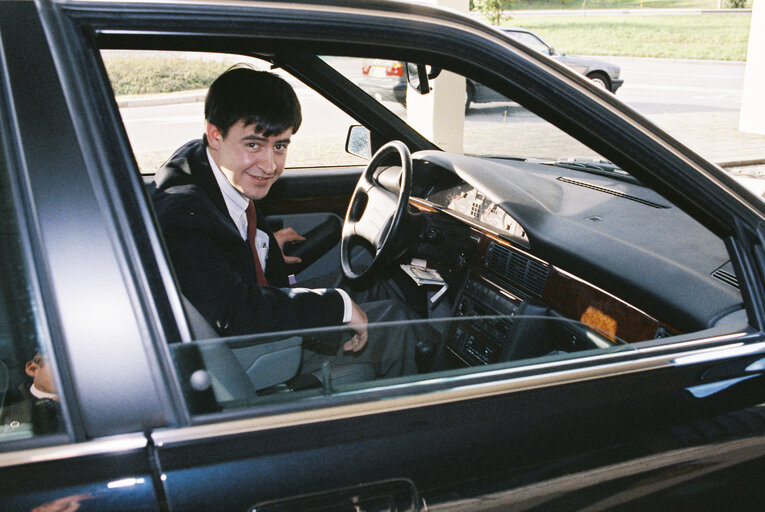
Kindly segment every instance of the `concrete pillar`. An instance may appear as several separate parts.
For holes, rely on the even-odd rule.
[[[753,0],[751,25],[749,39],[740,118],[739,130],[765,135],[765,0]]]
[[[466,89],[465,78],[448,72],[442,72],[436,79],[429,81],[432,89],[428,94],[421,95],[411,87],[407,87],[407,119],[410,125],[445,151],[461,153],[463,149],[463,136],[464,130]],[[426,0],[431,3],[467,13],[469,9],[469,0]]]

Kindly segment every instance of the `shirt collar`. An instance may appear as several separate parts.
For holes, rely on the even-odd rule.
[[[33,383],[30,388],[30,393],[35,397],[39,399],[46,399],[57,400],[58,398],[57,394],[49,393],[36,388]]]

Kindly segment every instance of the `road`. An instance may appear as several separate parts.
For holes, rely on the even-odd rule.
[[[617,97],[645,115],[650,116],[658,114],[700,112],[736,112],[740,110],[745,65],[741,62],[717,62],[667,59],[642,59],[618,57],[608,57],[607,60],[620,65],[625,83],[617,93]]]

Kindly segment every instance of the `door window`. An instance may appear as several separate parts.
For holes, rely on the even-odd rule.
[[[407,82],[407,61],[322,56],[323,61],[348,78],[348,95],[390,121],[389,133],[398,125],[380,103],[445,151],[415,153],[412,190],[407,211],[417,219],[401,232],[409,238],[372,287],[345,286],[368,317],[366,344],[354,345],[355,329],[334,320],[324,302],[313,296],[342,283],[339,261],[335,273],[323,280],[298,284],[317,291],[302,295],[299,303],[287,299],[304,292],[254,289],[255,278],[243,283],[244,272],[233,268],[253,264],[241,231],[225,244],[190,231],[200,217],[179,217],[169,195],[187,190],[169,190],[187,176],[160,176],[153,202],[186,305],[194,341],[170,346],[180,385],[193,415],[250,407],[252,411],[273,411],[272,405],[298,402],[309,405],[371,400],[470,382],[520,374],[542,376],[569,364],[595,365],[635,356],[640,347],[654,347],[711,336],[735,336],[747,325],[733,265],[722,240],[659,194],[554,125],[471,78],[429,67],[431,94],[419,95]],[[357,159],[343,153],[346,128],[356,122],[336,108],[325,113],[309,109],[326,101],[293,78],[286,78],[302,99],[304,124],[290,146],[287,160],[302,166],[337,166]],[[383,216],[401,182],[397,155],[389,154],[370,175],[380,190],[364,189],[364,200],[381,201],[382,211],[361,200],[348,216],[355,223],[369,214],[367,229],[396,224]],[[123,107],[122,114],[139,162],[143,146],[130,121],[136,107]],[[163,149],[165,157],[201,130],[201,124]],[[306,70],[315,81],[335,79],[315,72],[318,66]],[[193,257],[195,251],[213,256],[214,266]],[[297,209],[311,201],[282,197]],[[202,122],[201,104],[196,100],[195,122]],[[432,99],[436,106],[427,117],[425,102]],[[220,207],[223,220],[236,208]],[[238,243],[245,259],[231,256]],[[733,282],[721,282],[719,274],[733,276]],[[361,260],[347,255],[351,267]],[[161,122],[152,129],[169,131]],[[412,132],[400,127],[402,139]]]
[[[7,447],[9,442],[64,431],[55,368],[51,355],[42,344],[40,309],[36,296],[36,288],[30,264],[28,247],[23,226],[22,216],[18,210],[4,153],[5,148],[0,145],[0,243],[3,251],[0,260],[0,451]]]
[[[103,50],[102,55],[138,165],[142,173],[151,174],[180,147],[191,140],[201,138],[204,130],[204,101],[207,88],[217,76],[231,66],[243,63],[256,69],[271,71],[285,78],[293,87],[299,99],[303,112],[303,123],[291,140],[286,168],[326,167],[364,164],[363,160],[345,152],[345,142],[349,127],[355,122],[350,117],[285,71],[259,59],[236,55],[186,52],[116,51]]]

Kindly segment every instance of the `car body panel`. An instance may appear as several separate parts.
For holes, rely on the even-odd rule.
[[[18,161],[28,221],[33,231],[46,316],[62,385],[68,426],[66,435],[39,440],[34,451],[2,446],[0,465],[2,502],[27,509],[68,496],[87,495],[82,510],[242,510],[310,502],[319,508],[331,500],[415,497],[413,508],[439,510],[481,508],[488,498],[498,505],[524,505],[541,495],[564,510],[602,497],[604,508],[632,505],[630,490],[636,489],[648,500],[666,498],[668,486],[645,487],[670,471],[700,510],[717,508],[695,484],[717,478],[747,498],[740,510],[761,504],[762,487],[747,472],[761,468],[762,424],[728,436],[694,440],[698,446],[721,442],[729,459],[709,450],[681,451],[669,442],[677,425],[763,402],[762,271],[758,225],[763,219],[762,206],[733,180],[620,102],[561,65],[510,44],[484,26],[446,12],[412,4],[336,2],[172,4],[4,1],[1,29],[4,104],[14,145],[7,150]],[[98,46],[140,45],[159,48],[244,50],[250,42],[282,37],[294,29],[306,45],[347,50],[361,34],[379,46],[394,46],[413,34],[424,53],[475,73],[502,91],[514,93],[543,117],[553,120],[616,161],[634,162],[634,172],[721,236],[734,259],[746,310],[731,312],[706,330],[619,350],[470,371],[360,390],[356,393],[310,395],[310,400],[279,403],[221,413],[191,414],[185,401],[170,343],[191,340],[190,329],[140,179],[97,54]],[[334,214],[353,189],[359,168],[287,171],[264,206],[281,215]],[[353,93],[346,97],[327,80],[322,91],[376,128],[378,137],[397,132],[418,151],[435,148]],[[320,84],[326,70],[306,66],[306,78]],[[29,61],[40,62],[33,76],[26,71]],[[404,20],[403,28],[389,29],[393,18]],[[477,55],[487,65],[483,71],[471,60]],[[697,461],[711,465],[710,472],[698,471]],[[544,94],[553,83],[556,96]]]
[[[148,452],[146,438],[139,434],[92,441],[73,446],[38,448],[11,454],[0,454],[0,492],[5,510],[116,510],[135,511],[162,510],[159,504],[163,489],[154,487],[157,482]]]

